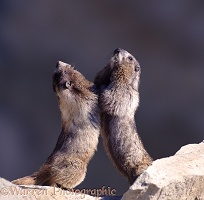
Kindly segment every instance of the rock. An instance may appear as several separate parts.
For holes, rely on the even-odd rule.
[[[120,200],[121,198],[122,197],[113,196],[101,197],[97,197],[97,188],[95,191],[93,188],[92,192],[93,196],[87,195],[87,191],[83,190],[75,189],[73,191],[63,190],[59,188],[46,186],[28,185],[30,186],[19,186],[15,185],[8,181],[2,178],[0,178],[0,199],[7,200],[83,200]]]
[[[138,178],[135,182],[123,196],[122,200],[168,200],[199,200],[204,199],[204,142],[199,144],[190,144],[183,147],[173,156],[167,158],[159,159],[153,162],[151,166],[142,174]]]
[[[57,188],[45,186],[24,186],[20,187],[15,185],[8,181],[2,178],[0,178],[0,199],[17,200],[66,200],[78,200],[82,199],[87,200],[94,200],[101,199],[87,195],[83,194],[85,193],[79,193],[76,189],[75,193],[64,190]]]

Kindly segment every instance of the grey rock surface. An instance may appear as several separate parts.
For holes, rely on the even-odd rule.
[[[84,195],[83,191],[80,192],[76,190],[75,192],[63,190],[59,188],[50,187],[44,186],[20,186],[22,187],[17,186],[6,180],[2,178],[0,178],[0,199],[17,200],[37,200],[35,199],[42,200],[70,200],[78,200],[82,199],[87,200],[98,200],[102,198],[93,197],[85,194]]]
[[[123,196],[122,200],[168,200],[200,200],[204,199],[204,142],[199,144],[191,144],[184,146],[173,156],[161,159],[156,160],[135,182]]]
[[[82,200],[80,199],[87,200],[119,200],[122,198],[121,197],[114,196],[100,197],[99,198],[97,194],[92,196],[88,195],[87,196],[87,191],[83,190],[75,189],[71,191],[65,190],[63,190],[59,188],[44,186],[28,185],[30,186],[19,186],[15,185],[8,181],[2,178],[0,178],[0,200],[52,200]]]

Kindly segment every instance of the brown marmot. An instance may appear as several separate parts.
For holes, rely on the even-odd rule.
[[[96,76],[94,82],[99,90],[99,106],[101,110],[101,117],[102,129],[101,133],[105,149],[108,155],[113,162],[115,166],[122,174],[128,178],[130,184],[132,184],[139,175],[152,163],[152,159],[145,149],[137,132],[134,116],[139,104],[139,91],[138,91],[141,69],[139,64],[133,56],[125,50],[118,48],[113,53],[113,55],[106,67],[101,70]]]
[[[61,113],[62,123],[62,130],[60,135],[59,135],[57,143],[52,153],[38,171],[29,176],[24,177],[13,181],[13,183],[21,185],[33,184],[38,185],[46,185],[57,186],[65,188],[73,188],[78,185],[84,180],[87,170],[87,166],[97,147],[100,128],[100,116],[98,108],[98,96],[96,95],[93,83],[86,80],[84,76],[68,64],[59,61],[53,75],[53,88],[58,100]]]

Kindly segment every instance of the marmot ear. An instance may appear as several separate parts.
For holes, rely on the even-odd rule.
[[[140,71],[140,68],[137,64],[135,67],[135,71],[137,72]]]
[[[68,89],[72,84],[72,82],[71,81],[67,81],[65,84],[65,87]]]

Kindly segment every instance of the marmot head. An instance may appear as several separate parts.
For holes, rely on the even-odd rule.
[[[60,104],[61,103],[66,102],[66,105],[68,102],[69,106],[70,106],[81,102],[82,103],[87,100],[89,101],[95,98],[95,96],[96,96],[92,90],[93,90],[93,83],[92,83],[85,79],[85,78],[81,73],[76,70],[70,65],[66,63],[60,61],[56,63],[56,68],[53,75],[53,89],[57,96]]]
[[[133,56],[128,52],[122,49],[119,48],[114,50],[113,55],[110,60],[110,62],[109,62],[112,69],[112,71],[110,77],[110,82],[114,82],[114,84],[119,84],[132,85],[133,89],[137,89],[138,88],[138,84],[141,71],[140,66],[138,62],[135,58],[134,56]]]
[[[140,66],[138,62],[135,58],[135,57],[125,50],[118,48],[116,49],[115,49],[111,58],[107,66],[98,73],[94,81],[96,85],[98,88],[105,87],[105,88],[111,83],[123,85],[123,84],[132,85],[134,89],[138,90],[139,79],[141,71]]]

